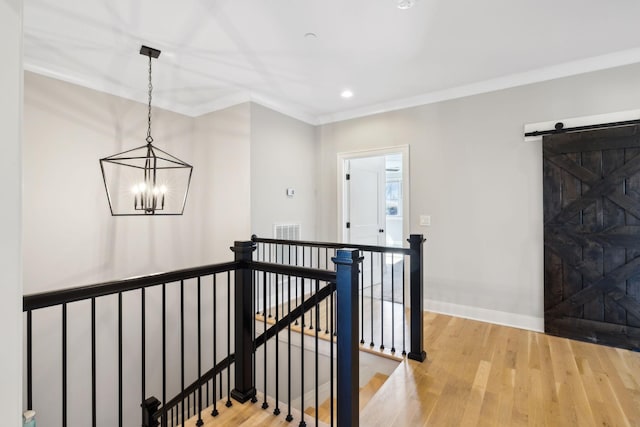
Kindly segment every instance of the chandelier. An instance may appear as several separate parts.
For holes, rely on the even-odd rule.
[[[179,215],[183,214],[190,183],[193,167],[185,162],[153,145],[154,140],[151,135],[152,113],[151,105],[152,97],[152,59],[159,57],[161,51],[143,45],[140,50],[140,54],[149,57],[148,78],[148,123],[146,141],[145,145],[100,159],[101,170],[110,209],[113,216],[156,215]]]

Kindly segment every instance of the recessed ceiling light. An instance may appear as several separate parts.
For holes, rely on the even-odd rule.
[[[417,0],[397,0],[397,7],[400,9],[404,10],[409,9],[415,5],[415,1]]]
[[[341,97],[347,99],[353,97],[353,93],[351,90],[347,89],[346,89],[341,92]]]

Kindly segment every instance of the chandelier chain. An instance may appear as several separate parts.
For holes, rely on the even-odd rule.
[[[151,129],[152,113],[151,109],[152,95],[152,91],[153,87],[152,82],[152,57],[153,56],[149,55],[149,65],[148,80],[149,78],[148,87],[148,128],[146,140],[149,145],[154,141],[151,135]]]

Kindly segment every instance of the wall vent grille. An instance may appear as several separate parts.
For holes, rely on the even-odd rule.
[[[275,239],[288,240],[300,240],[300,224],[274,224],[273,229],[273,235]]]

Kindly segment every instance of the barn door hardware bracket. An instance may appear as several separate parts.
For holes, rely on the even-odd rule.
[[[568,128],[564,128],[564,124],[561,122],[556,123],[553,130],[535,131],[527,132],[523,135],[526,137],[532,137],[571,132],[584,131],[589,130],[623,126],[632,125],[636,125],[640,124],[640,120],[634,120],[622,121],[589,125],[572,127]]]

